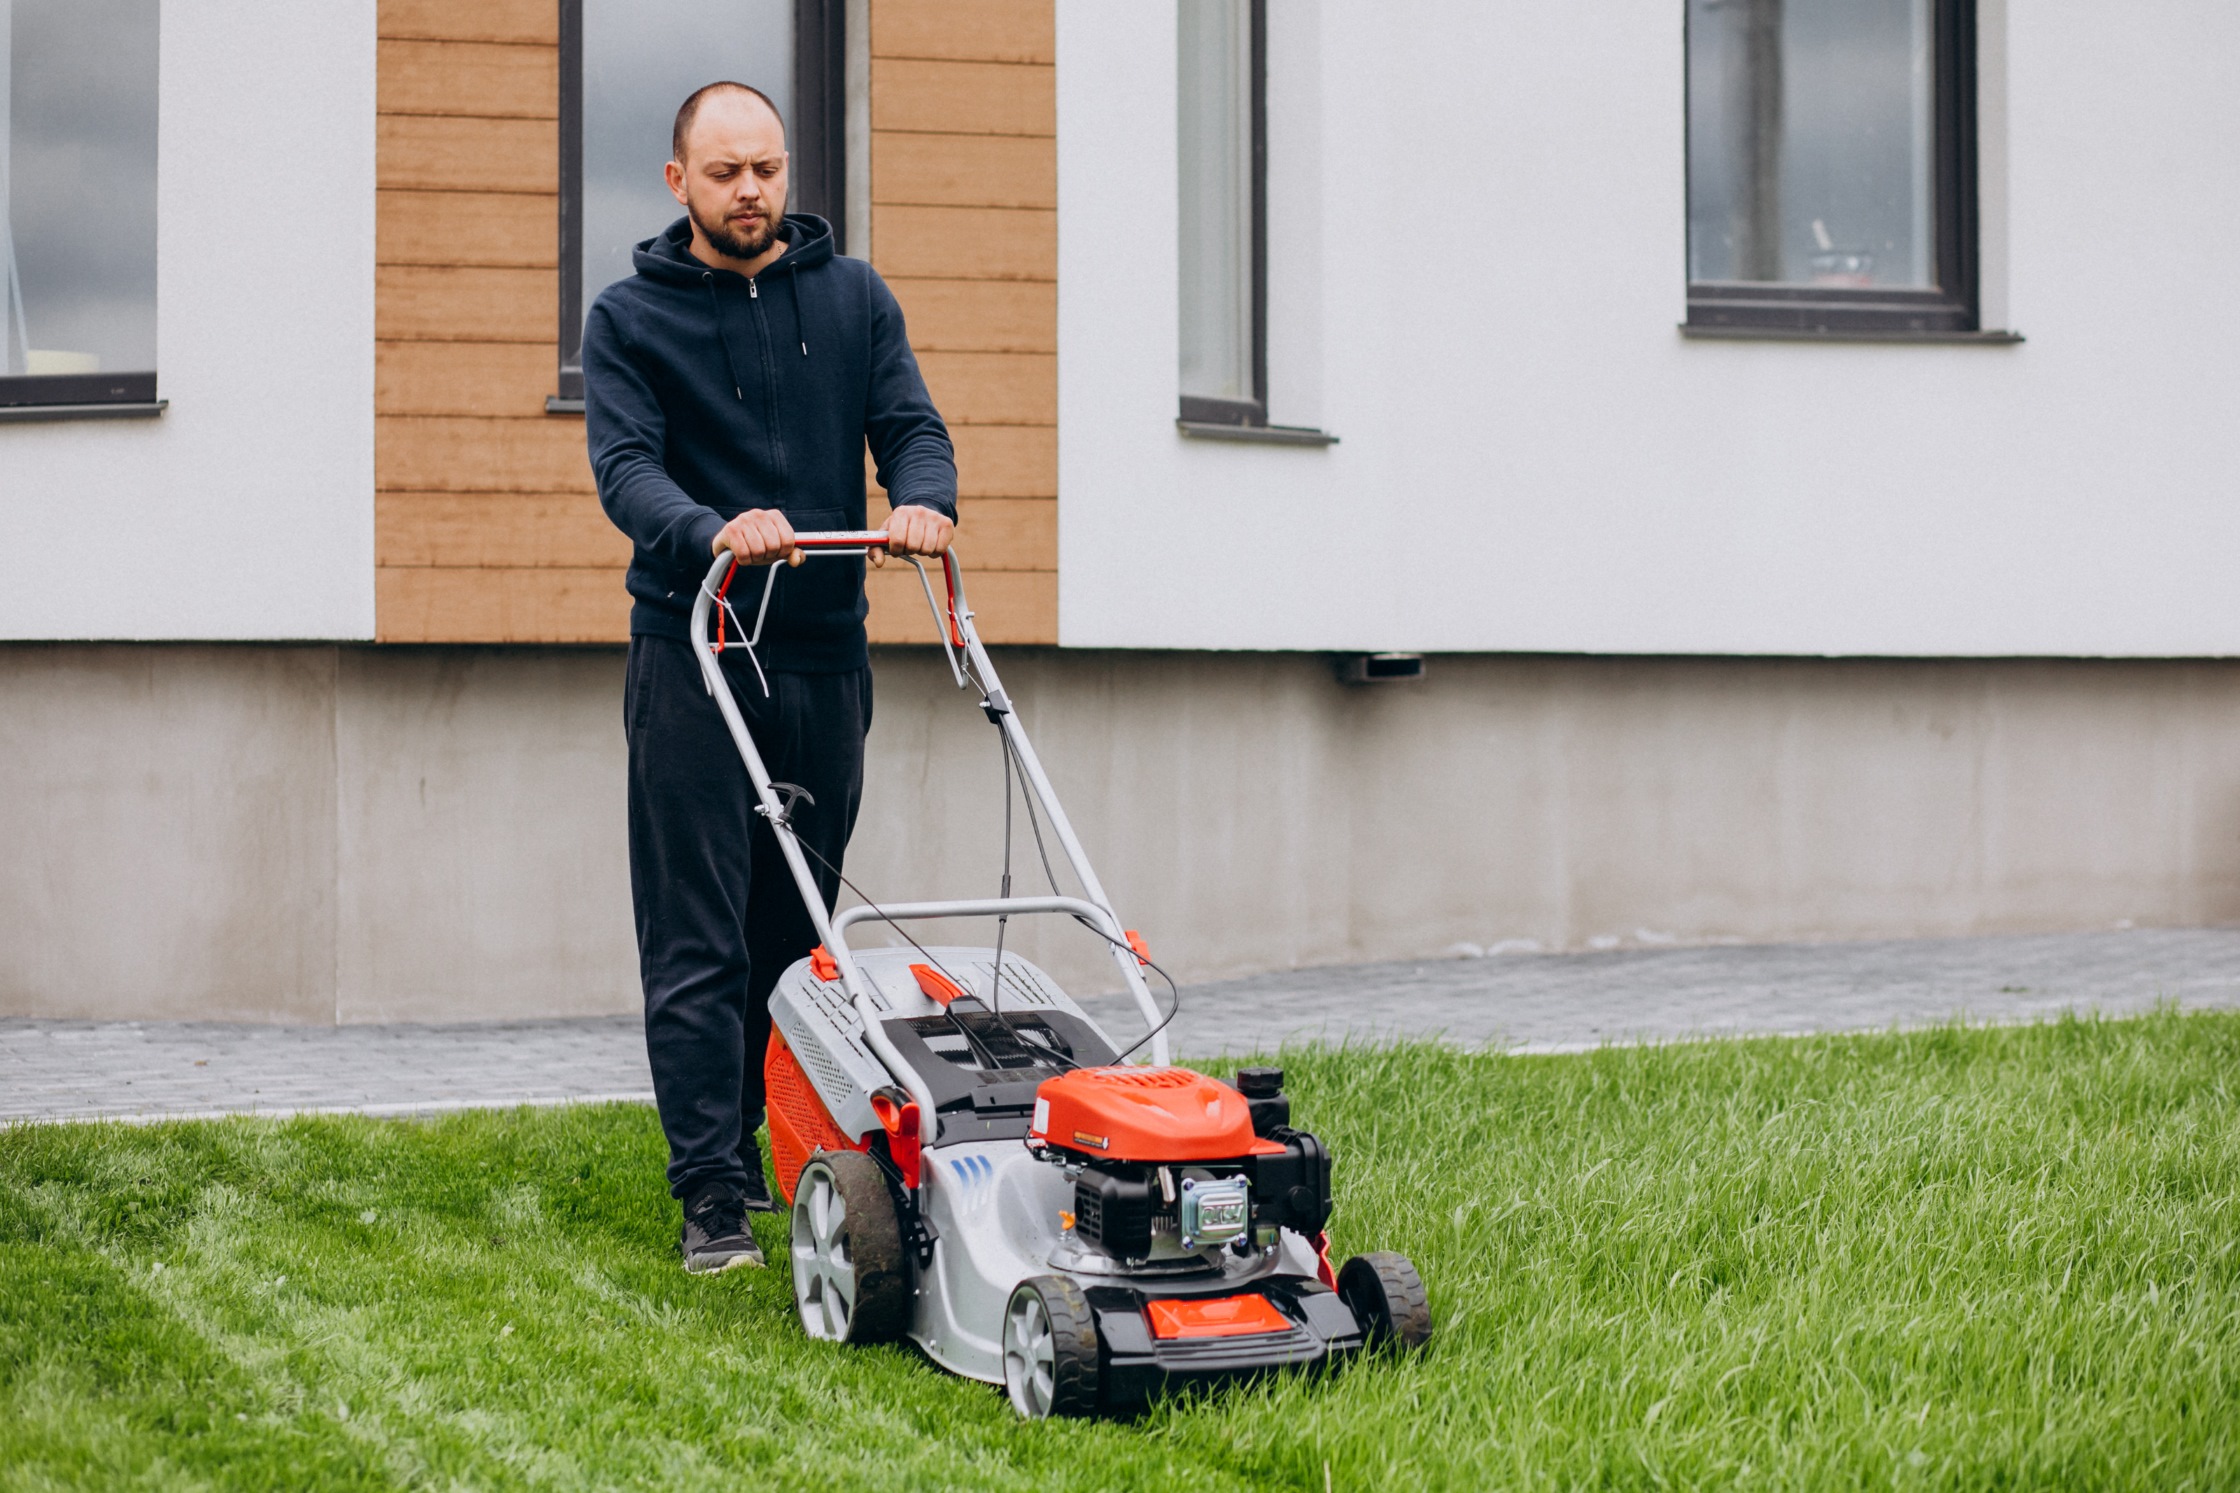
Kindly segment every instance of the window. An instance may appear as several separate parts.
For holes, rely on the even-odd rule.
[[[1973,6],[1970,0],[1687,0],[1689,325],[1698,327],[1893,334],[1971,332],[1977,328],[1975,213]]]
[[[0,406],[154,407],[156,396],[156,211],[158,0],[0,0],[0,323]]]
[[[844,246],[845,60],[842,0],[601,0],[561,0],[560,394],[547,405],[555,410],[581,408],[581,334],[589,306],[603,287],[630,274],[632,246],[674,223],[682,212],[662,180],[676,109],[690,93],[710,82],[727,79],[755,86],[775,101],[788,126],[790,212],[811,212],[829,219]]]
[[[1178,101],[1180,264],[1180,417],[1185,423],[1266,426],[1265,59],[1265,0],[1179,0]]]

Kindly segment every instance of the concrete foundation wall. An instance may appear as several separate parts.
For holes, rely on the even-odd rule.
[[[1513,947],[1946,933],[2240,920],[2240,663],[1913,662],[1438,657],[1423,683],[1347,690],[1315,656],[1017,650],[998,655],[1008,684],[1125,919],[1185,981],[1279,967]],[[296,1021],[442,1020],[625,1011],[637,1003],[624,836],[620,650],[28,645],[0,649],[0,1014]],[[882,652],[868,789],[849,873],[878,898],[992,893],[1000,854],[1001,768],[992,733],[926,652]],[[1114,970],[1084,934],[1013,924],[1011,943],[1086,991],[1112,987]],[[1025,818],[1017,824],[1015,890],[1040,884]]]

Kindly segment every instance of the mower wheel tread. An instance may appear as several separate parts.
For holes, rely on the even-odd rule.
[[[1053,1417],[1080,1417],[1093,1415],[1098,1407],[1100,1345],[1093,1311],[1082,1288],[1063,1276],[1048,1275],[1030,1278],[1014,1290],[1013,1299],[1030,1290],[1040,1296],[1051,1335],[1053,1384],[1047,1414]]]
[[[1338,1273],[1337,1290],[1364,1325],[1370,1349],[1392,1344],[1409,1351],[1427,1345],[1433,1328],[1427,1290],[1409,1258],[1392,1251],[1374,1251],[1350,1258]]]
[[[855,1150],[817,1150],[802,1169],[805,1177],[813,1165],[827,1170],[845,1206],[847,1246],[853,1269],[856,1297],[844,1341],[861,1344],[896,1340],[908,1329],[911,1303],[909,1269],[894,1202],[883,1173],[869,1155]]]

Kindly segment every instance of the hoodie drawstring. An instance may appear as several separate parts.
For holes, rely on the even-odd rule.
[[[720,307],[712,272],[703,271],[701,277],[710,299],[714,330],[724,355],[727,370],[733,378],[735,399],[743,403],[743,384],[739,377],[730,346],[722,328]]]
[[[809,353],[806,342],[805,319],[799,289],[798,277],[789,273],[784,277],[790,291],[795,315],[797,336],[802,356],[807,359]]]

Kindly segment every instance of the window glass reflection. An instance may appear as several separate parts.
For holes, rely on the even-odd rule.
[[[1178,66],[1179,106],[1181,394],[1230,401],[1254,401],[1251,236],[1252,229],[1250,8],[1245,0],[1180,0]]]
[[[583,0],[583,226],[582,304],[586,310],[603,287],[632,273],[631,247],[665,228],[683,214],[662,180],[676,109],[697,88],[720,79],[745,83],[766,92],[792,127],[793,0],[727,0],[719,6],[676,0]]]
[[[1828,287],[1935,288],[1933,0],[1688,0],[1690,279],[1697,281],[1775,282]]]
[[[156,215],[158,13],[156,0],[0,0],[0,287],[0,374],[51,376],[153,371],[156,365]]]

